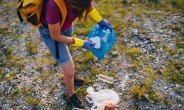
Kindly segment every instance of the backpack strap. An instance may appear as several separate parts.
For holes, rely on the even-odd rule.
[[[56,57],[58,60],[60,58],[59,53],[59,42],[55,41],[54,41],[55,45]]]
[[[64,0],[54,0],[55,2],[58,6],[60,10],[62,15],[61,26],[62,27],[66,18],[67,12],[67,10],[66,5]]]
[[[23,1],[21,0],[19,0],[20,5],[19,6],[17,10],[17,14],[19,18],[20,22],[23,22],[23,19],[20,13],[19,9],[22,8],[23,4]]]
[[[58,6],[61,12],[62,17],[61,18],[61,24],[60,22],[61,27],[62,27],[66,18],[67,12],[67,10],[66,5],[64,0],[54,0],[55,2]],[[55,49],[56,53],[56,58],[59,59],[60,58],[59,55],[59,44],[56,40],[55,43],[55,47],[56,51]]]

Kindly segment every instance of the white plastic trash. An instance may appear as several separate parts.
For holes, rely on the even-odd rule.
[[[94,42],[95,44],[94,48],[98,49],[102,46],[100,44],[101,38],[97,36],[90,38],[90,42],[91,40],[93,44]]]
[[[119,102],[119,98],[118,94],[114,91],[110,89],[99,90],[98,92],[95,92],[93,88],[92,87],[88,87],[87,89],[88,95],[87,94],[86,99],[89,103],[93,103],[93,107],[92,105],[91,110],[104,110],[105,106],[112,107],[116,107],[117,103]],[[96,109],[94,108],[97,107]]]

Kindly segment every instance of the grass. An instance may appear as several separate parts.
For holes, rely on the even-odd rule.
[[[174,89],[176,92],[182,96],[184,96],[184,94],[181,87],[177,88],[176,86]]]
[[[26,103],[32,105],[32,108],[37,109],[40,102],[41,101],[36,98],[32,97],[26,97],[25,100]]]
[[[102,68],[95,68],[91,70],[88,74],[88,76],[87,74],[84,78],[85,83],[84,81],[85,85],[91,85],[95,83],[96,75],[100,74],[104,72],[104,69]]]
[[[175,55],[175,50],[173,48],[167,47],[166,46],[165,52],[169,52],[171,56]]]
[[[53,95],[54,97],[55,90],[58,89],[58,86],[56,85],[54,86],[50,89],[49,94]]]
[[[56,71],[51,71],[50,69],[46,71],[45,71],[38,75],[38,78],[41,79],[41,80],[43,84],[46,83],[50,76],[51,76],[56,73],[54,72]]]
[[[39,42],[26,42],[26,44],[27,50],[29,54],[35,54],[39,52],[38,47],[37,49],[38,43]]]
[[[126,48],[128,49],[124,50],[124,53],[130,56],[132,60],[134,60],[141,55],[141,51],[140,48]]]
[[[76,68],[77,71],[86,71],[90,69],[90,65],[89,65],[85,63],[81,63],[77,65]]]
[[[36,68],[37,71],[41,72],[43,70],[43,66],[42,65],[38,65]]]
[[[176,39],[176,48],[183,48],[184,46],[184,41],[180,39],[176,38],[175,41]]]
[[[176,7],[180,9],[180,8],[184,9],[184,1],[182,0],[175,0],[171,2],[173,3],[172,4]]]
[[[25,67],[25,63],[28,61],[24,58],[20,58],[22,57],[15,56],[12,48],[3,48],[2,51],[2,57],[3,55],[6,59],[3,60],[4,59],[0,59],[3,61],[0,63],[2,63],[0,69],[1,70],[0,79],[2,81],[11,81],[15,76],[15,75],[21,71],[23,71],[21,70]]]
[[[48,65],[46,66],[52,65],[56,66],[57,64],[53,57],[42,57],[37,60],[41,63],[40,64]],[[41,66],[42,65],[38,65],[37,69],[38,67],[38,70]]]
[[[11,96],[13,99],[17,98],[17,97],[20,93],[19,89],[15,89],[11,94]]]
[[[162,96],[160,96],[162,95],[158,93],[155,88],[152,87],[152,79],[149,79],[145,80],[141,82],[141,81],[137,83],[134,83],[134,84],[130,90],[129,91],[130,96],[132,96],[135,100],[139,101],[143,100],[147,100],[151,103],[161,103]]]
[[[167,68],[163,69],[164,73],[163,76],[168,82],[173,83],[184,84],[184,75],[179,73],[179,71],[183,65],[181,59],[177,60],[170,60],[169,59]]]

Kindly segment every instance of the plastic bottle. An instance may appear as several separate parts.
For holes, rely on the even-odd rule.
[[[126,83],[127,80],[129,76],[127,75],[126,75],[121,79],[123,80],[119,83],[121,83],[121,87],[123,91],[124,91],[124,90]]]
[[[98,74],[97,76],[99,80],[104,81],[102,82],[106,82],[112,84],[116,84],[118,82],[116,80],[110,77],[106,76],[102,74]]]

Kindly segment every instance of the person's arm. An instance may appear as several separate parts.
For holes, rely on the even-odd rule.
[[[68,37],[59,33],[61,32],[60,29],[61,31],[60,22],[59,22],[55,24],[48,24],[50,34],[53,40],[55,40],[55,41],[64,43],[69,44],[73,44],[75,41],[70,37]]]
[[[112,28],[110,24],[107,20],[103,19],[102,17],[96,9],[95,6],[94,8],[92,4],[90,10],[89,14],[93,20],[95,20],[98,24],[100,26],[106,26],[106,27],[111,29]]]
[[[100,22],[103,18],[102,17],[99,13],[94,6],[91,6],[89,14],[93,20],[97,21],[95,22]]]
[[[73,45],[74,46],[80,46],[88,50],[92,49],[93,47],[94,49],[94,45],[93,43],[89,41],[85,41],[81,39],[73,37],[68,37],[64,35],[60,34],[60,24],[59,22],[55,24],[48,24],[50,34],[52,39],[58,42],[60,42]]]

